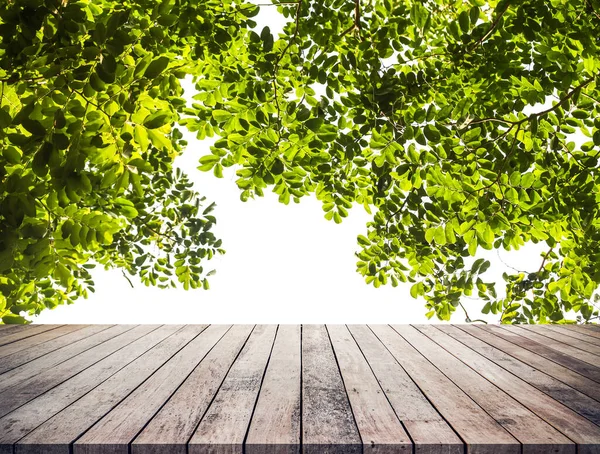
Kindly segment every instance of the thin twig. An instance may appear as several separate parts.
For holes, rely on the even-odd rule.
[[[499,24],[499,23],[501,19],[508,9],[510,5],[510,2],[507,2],[505,7],[493,22],[490,28],[487,33],[474,44],[468,51],[469,54],[471,52],[480,45],[492,34]]]

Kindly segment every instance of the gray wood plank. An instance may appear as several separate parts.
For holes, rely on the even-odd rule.
[[[477,325],[482,329],[494,334],[510,342],[527,349],[541,356],[564,366],[594,381],[600,383],[600,368],[558,351],[546,345],[516,333],[515,331],[508,330],[496,325]]]
[[[458,434],[467,446],[467,452],[475,454],[514,454],[521,453],[521,445],[505,428],[431,363],[421,353],[390,327],[386,325],[369,325],[375,334],[409,375],[423,393]]]
[[[55,329],[44,332],[13,343],[8,344],[0,347],[0,359],[24,350],[30,348],[43,344],[51,340],[81,329],[85,327],[85,325],[64,325]]]
[[[349,325],[349,329],[370,366],[386,396],[399,419],[406,428],[415,446],[415,452],[422,454],[464,454],[464,445],[462,441],[427,399],[398,362],[369,328],[365,325]]]
[[[231,368],[215,397],[188,443],[188,454],[210,454],[242,453],[244,440],[246,435],[275,339],[277,329],[277,325],[258,325],[252,333],[249,339]]]
[[[499,366],[560,402],[595,424],[600,425],[600,402],[597,401],[546,373],[543,369],[539,370],[532,365],[521,361],[489,345],[455,326],[441,325],[435,327]]]
[[[0,337],[0,346],[12,343],[44,332],[58,328],[63,325],[22,325],[23,327],[21,330],[8,332]]]
[[[95,418],[90,425],[102,416],[111,406],[106,409],[106,400],[130,391],[127,387],[129,382],[138,383],[147,368],[152,369],[152,352],[161,351],[161,347],[152,348],[183,326],[166,325],[159,327],[105,358],[59,385],[0,419],[0,446],[13,444],[20,440],[20,445],[15,448],[20,452],[36,452],[47,450],[40,445],[56,445],[70,432],[77,432],[77,428],[91,418]],[[69,438],[65,448],[68,453],[68,443],[77,437]],[[109,390],[104,394],[103,390],[108,386]]]
[[[197,332],[183,329],[182,325],[167,325],[151,333],[139,341],[152,337],[151,342],[146,342],[143,348],[138,348],[139,355],[118,371],[71,405],[47,421],[21,440],[16,446],[16,454],[69,454],[69,445],[102,418],[161,367],[189,342]]]
[[[596,323],[592,323],[590,324],[584,324],[580,325],[580,326],[593,330],[597,332],[600,332],[600,324]]]
[[[584,351],[596,355],[596,356],[600,355],[600,346],[596,345],[588,341],[589,337],[587,336],[580,336],[585,339],[576,338],[577,333],[573,333],[570,332],[564,333],[554,326],[532,325],[526,325],[521,327],[533,332]],[[600,357],[598,357],[596,361],[600,362]],[[575,334],[575,336],[570,335]]]
[[[354,339],[345,325],[326,325],[327,329],[339,367],[342,378],[354,417],[362,442],[362,451],[366,454],[377,454],[412,453],[413,444],[390,404]]]
[[[4,324],[0,324],[0,338],[10,333],[21,331],[28,328],[29,327],[33,325],[28,325]]]
[[[37,374],[11,387],[0,393],[0,417],[6,414],[77,374],[106,357],[128,345],[156,328],[157,326],[141,325],[118,335],[47,370],[42,374]]]
[[[84,434],[73,444],[73,454],[121,453],[128,454],[129,444],[145,426],[222,336],[228,327],[220,326],[212,326],[205,331],[206,325],[187,325],[181,332],[189,333],[192,340],[188,343],[157,371]]]
[[[393,325],[394,330],[398,333],[443,373],[483,408],[499,423],[527,448],[528,452],[537,454],[556,453],[575,454],[575,444],[508,394],[504,392],[481,375],[476,372],[412,326],[406,325]]]
[[[592,380],[577,373],[566,367],[554,362],[531,351],[510,342],[490,332],[480,329],[479,325],[455,325],[460,329],[464,331],[491,346],[533,367],[542,372],[555,378],[577,390],[600,402],[600,386]]]
[[[555,350],[590,364],[597,367],[600,363],[600,358],[596,355],[584,351],[579,348],[554,339],[543,335],[528,329],[523,328],[517,325],[507,326],[500,325],[500,327],[539,343],[543,344]]]
[[[206,356],[131,444],[132,454],[186,454],[188,442],[221,385],[230,368],[246,342],[254,325],[234,325]]]
[[[303,325],[302,336],[302,446],[303,454],[316,454],[326,452],[330,454],[359,454],[362,450],[362,442],[348,400],[328,335],[324,325]]]
[[[134,328],[134,325],[116,325],[108,329],[102,330],[96,333],[66,347],[38,358],[2,374],[0,382],[0,393],[35,376],[43,373],[53,368],[59,364],[72,358],[83,352]]]
[[[110,328],[113,325],[92,325],[49,341],[39,345],[30,347],[2,358],[0,362],[0,374],[1,374],[41,357],[49,353],[57,350],[61,348],[67,347],[85,338]]]
[[[509,394],[571,440],[577,443],[579,452],[591,452],[592,447],[600,447],[600,427],[595,424],[588,419],[541,390],[527,382],[521,372],[535,378],[537,385],[542,384],[547,391],[551,391],[557,397],[566,399],[569,403],[585,410],[586,405],[591,406],[587,411],[597,422],[600,418],[600,405],[595,401],[558,382],[534,369],[532,374],[527,365],[523,364],[515,371],[517,375],[499,366],[469,346],[439,329],[431,325],[417,327],[420,331],[502,390]],[[471,344],[486,347],[484,343],[451,326],[444,329],[455,329],[463,340]],[[513,365],[518,366],[518,361],[513,361]]]
[[[588,329],[585,325],[581,325],[567,324],[568,325],[563,325],[562,329],[568,330],[572,332],[576,332],[578,334],[583,335],[589,338],[593,338],[596,341],[600,341],[600,332],[596,332],[595,330]]]
[[[301,354],[301,327],[297,325],[279,325],[276,338],[255,409],[253,414],[245,444],[245,454],[299,454],[300,450]]]
[[[568,328],[567,325],[550,325],[548,329],[583,342],[588,343],[600,348],[600,333],[597,337],[591,336],[587,329],[582,332],[578,329]],[[571,325],[576,328],[579,325]],[[591,334],[597,334],[592,332]]]

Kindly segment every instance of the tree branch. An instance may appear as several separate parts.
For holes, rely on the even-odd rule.
[[[504,8],[496,18],[493,22],[490,28],[487,33],[474,44],[468,51],[468,53],[472,52],[472,51],[484,42],[495,30],[499,24],[499,23],[501,19],[508,9],[510,5],[510,2],[507,2]]]

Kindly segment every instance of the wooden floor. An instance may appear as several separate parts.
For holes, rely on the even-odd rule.
[[[374,454],[491,453],[600,453],[600,327],[578,326],[384,325],[209,325],[31,325],[27,326],[0,326],[0,454],[172,454],[219,454],[370,453]]]

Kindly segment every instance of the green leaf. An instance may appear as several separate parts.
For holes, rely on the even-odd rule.
[[[217,109],[212,111],[212,116],[218,123],[222,123],[230,119],[232,115],[230,112],[223,110]]]
[[[170,61],[169,57],[161,56],[150,62],[144,73],[144,77],[150,79],[154,79],[160,75],[167,67]]]
[[[154,113],[147,116],[144,121],[143,126],[148,129],[156,129],[161,127],[170,122],[171,116],[170,112],[166,111],[159,111]]]

